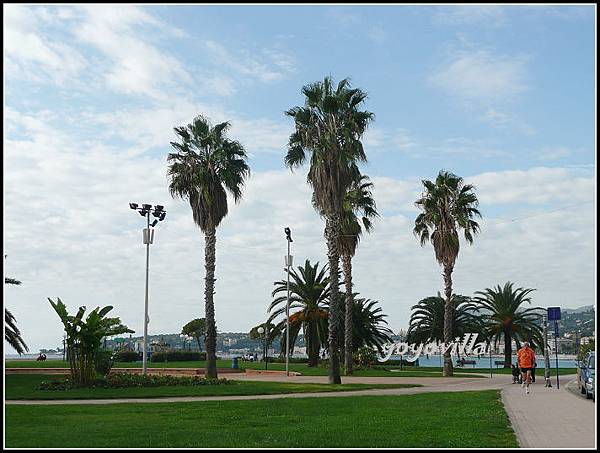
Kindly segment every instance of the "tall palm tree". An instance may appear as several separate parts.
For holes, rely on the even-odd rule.
[[[477,210],[478,200],[473,191],[474,187],[469,184],[465,184],[462,178],[452,173],[442,170],[434,182],[427,180],[422,181],[425,190],[415,204],[422,211],[415,220],[414,234],[419,237],[422,247],[430,240],[434,247],[436,259],[443,268],[443,274],[445,285],[444,342],[448,343],[452,341],[452,272],[460,249],[459,230],[463,230],[465,239],[469,244],[473,244],[473,235],[479,231],[479,225],[473,218],[482,214]],[[450,352],[444,353],[444,363],[443,376],[452,376],[453,372]]]
[[[5,339],[17,352],[20,355],[29,350],[26,344],[22,338],[21,333],[16,324],[16,320],[11,312],[5,308]],[[13,278],[5,277],[5,284],[21,285],[21,281],[17,280]]]
[[[290,333],[290,351],[292,351],[298,335],[302,328],[307,348],[307,353],[309,360],[308,366],[316,366],[321,348],[327,346],[330,287],[327,272],[327,266],[323,266],[320,270],[318,261],[314,266],[306,259],[305,266],[298,266],[298,272],[292,268],[290,272],[290,311],[295,310],[289,317]],[[286,321],[285,316],[287,300],[287,280],[274,282],[275,288],[271,296],[275,297],[268,309],[271,314],[267,322],[271,322],[283,313],[284,317],[274,328],[274,333],[285,332]],[[283,342],[281,347],[285,348]]]
[[[430,296],[420,300],[419,302],[411,307],[412,312],[409,323],[407,338],[410,343],[426,343],[430,341],[440,342],[444,342],[444,326],[445,300],[438,291],[437,296]],[[478,315],[477,308],[472,299],[466,296],[453,294],[451,301],[453,310],[452,329],[452,338],[463,337],[465,333],[480,333],[482,326]]]
[[[377,307],[378,301],[365,298],[354,298],[354,302],[352,306],[352,342],[352,353],[365,346],[376,349],[381,353],[383,344],[391,342],[392,340],[393,331],[387,327],[386,315],[383,314],[381,307]]]
[[[476,291],[474,300],[480,310],[486,314],[485,328],[489,338],[497,342],[503,337],[504,343],[505,367],[509,367],[512,362],[512,339],[516,340],[518,347],[521,342],[528,341],[534,346],[543,347],[542,327],[540,322],[544,309],[538,307],[526,308],[521,307],[526,303],[531,304],[531,298],[529,294],[535,290],[531,288],[513,288],[513,282],[506,282],[503,287],[487,288],[483,291]]]
[[[346,294],[345,301],[345,329],[344,342],[346,375],[353,375],[353,365],[352,354],[354,350],[352,329],[353,324],[352,317],[354,312],[353,307],[352,258],[354,257],[363,229],[369,233],[372,229],[372,219],[379,216],[371,190],[373,186],[367,175],[360,175],[349,188],[344,197],[341,234],[339,240],[339,248],[342,258],[342,264]]]
[[[310,166],[307,179],[313,190],[313,196],[318,209],[324,212],[326,220],[325,235],[328,253],[331,298],[328,341],[330,357],[329,383],[341,383],[338,352],[340,347],[341,319],[338,272],[340,255],[339,246],[339,239],[341,228],[344,196],[358,173],[357,163],[367,161],[361,139],[374,115],[370,112],[358,110],[368,95],[359,89],[351,89],[348,79],[342,79],[335,89],[331,77],[325,77],[323,81],[305,85],[302,89],[305,99],[305,106],[296,106],[284,113],[293,118],[295,123],[295,130],[289,138],[288,149],[285,159],[286,165],[292,169],[300,167],[310,158]]]
[[[188,126],[173,128],[180,141],[170,143],[177,152],[168,154],[168,174],[170,178],[169,189],[172,197],[188,200],[191,207],[194,221],[205,235],[205,304],[207,364],[206,377],[217,378],[216,357],[216,326],[213,296],[215,277],[216,229],[228,212],[227,191],[231,194],[235,202],[240,202],[245,181],[250,172],[245,151],[242,145],[226,136],[231,123],[225,122],[214,125],[206,118],[199,114]]]

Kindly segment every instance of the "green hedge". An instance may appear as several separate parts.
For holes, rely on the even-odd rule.
[[[113,358],[115,362],[134,362],[142,360],[142,353],[134,351],[118,351],[114,353]]]
[[[171,350],[173,351],[157,352],[152,353],[150,361],[153,362],[164,362],[187,361],[202,361],[206,360],[206,352],[198,352],[179,350]]]

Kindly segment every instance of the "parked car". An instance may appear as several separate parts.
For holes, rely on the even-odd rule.
[[[578,373],[578,385],[581,393],[585,395],[589,399],[593,399],[595,402],[595,352],[589,352],[587,356],[580,362]]]

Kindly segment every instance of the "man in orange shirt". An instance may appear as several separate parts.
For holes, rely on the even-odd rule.
[[[517,362],[520,369],[522,373],[523,378],[523,382],[522,386],[525,386],[526,390],[526,394],[529,394],[529,385],[531,381],[531,373],[535,363],[535,355],[534,351],[530,347],[528,342],[525,342],[522,348],[517,351]]]

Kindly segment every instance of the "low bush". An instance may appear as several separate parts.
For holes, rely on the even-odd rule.
[[[152,353],[150,361],[153,362],[163,362],[186,361],[202,361],[206,360],[206,352],[197,352],[181,350],[169,350],[171,351],[157,352]]]
[[[134,362],[142,360],[142,352],[130,351],[123,350],[125,351],[116,351],[113,356],[115,362]]]
[[[113,352],[109,350],[101,350],[96,352],[94,359],[94,365],[96,372],[102,376],[108,375],[114,363]]]
[[[121,388],[144,387],[177,386],[219,385],[225,385],[232,383],[225,378],[215,379],[210,379],[197,376],[190,376],[178,377],[167,375],[151,375],[120,373],[113,373],[105,377],[94,380],[85,388]],[[68,377],[60,379],[53,379],[49,381],[42,381],[37,388],[37,390],[44,390],[59,391],[83,387]]]

